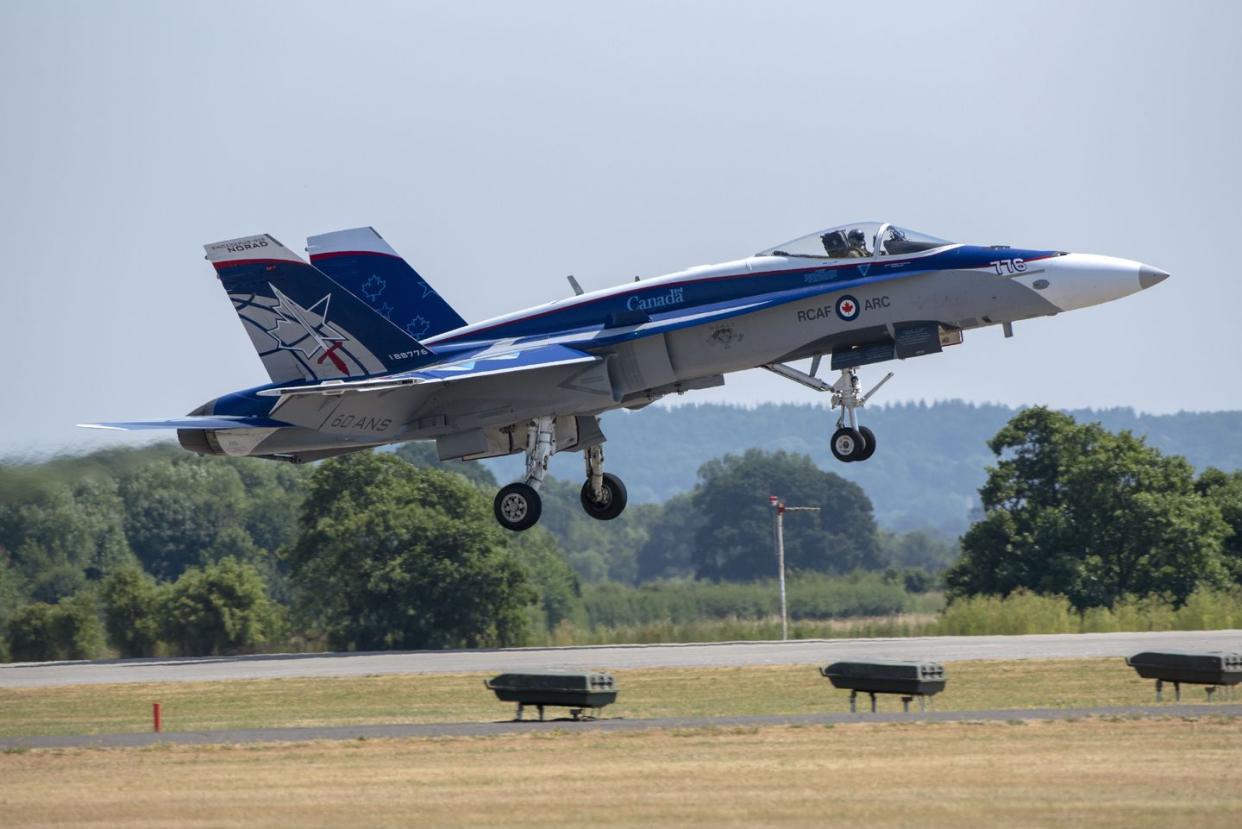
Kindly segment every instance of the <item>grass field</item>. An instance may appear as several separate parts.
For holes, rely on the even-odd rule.
[[[356,678],[266,680],[198,683],[90,685],[0,691],[0,736],[110,733],[150,730],[151,702],[161,702],[166,731],[259,727],[508,720],[514,708],[499,702],[482,686],[483,674],[383,676]],[[848,692],[834,690],[810,665],[721,669],[667,669],[614,672],[622,689],[618,704],[605,709],[605,716],[634,718],[684,716],[792,714],[847,710]],[[949,688],[933,702],[939,710],[1148,704],[1154,700],[1153,684],[1137,678],[1121,659],[967,662],[948,664]],[[1201,691],[1188,690],[1185,699],[1203,701]],[[893,711],[898,704],[891,696],[880,704]]]
[[[824,727],[555,734],[431,740],[356,741],[290,745],[49,750],[0,754],[0,811],[6,825],[356,826],[360,825],[552,827],[677,826],[1066,826],[1118,827],[1157,826],[1237,827],[1242,819],[1242,720],[1206,718],[1027,723],[859,725]]]

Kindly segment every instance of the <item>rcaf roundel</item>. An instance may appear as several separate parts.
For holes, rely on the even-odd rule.
[[[836,302],[835,309],[838,316],[841,320],[849,322],[855,320],[859,315],[861,307],[856,299],[850,295],[842,295]]]

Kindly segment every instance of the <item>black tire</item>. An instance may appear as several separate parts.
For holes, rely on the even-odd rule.
[[[598,520],[611,520],[619,516],[624,510],[627,504],[628,496],[627,491],[621,479],[610,473],[603,473],[604,502],[598,503],[593,499],[589,480],[585,482],[581,490],[580,498],[583,509],[590,516]]]
[[[862,425],[858,430],[864,441],[864,448],[862,454],[856,459],[861,462],[867,460],[874,455],[876,448],[876,439],[874,433],[868,428]]]
[[[858,460],[861,452],[865,449],[865,442],[860,432],[848,427],[843,427],[835,431],[830,441],[830,449],[836,459],[843,462],[852,462]]]
[[[502,488],[497,494],[494,501],[494,515],[503,528],[515,531],[523,531],[535,525],[541,516],[542,507],[541,498],[536,490],[523,483],[513,483]]]

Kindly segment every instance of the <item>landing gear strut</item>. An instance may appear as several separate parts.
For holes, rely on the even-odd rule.
[[[603,448],[599,444],[584,450],[587,479],[581,490],[580,499],[583,509],[593,518],[600,520],[611,520],[619,516],[625,509],[628,498],[626,489],[620,478],[612,474],[603,472]]]
[[[494,515],[501,526],[514,531],[526,530],[538,523],[542,510],[542,501],[538,491],[546,475],[550,458],[556,451],[555,417],[547,416],[533,420],[528,429],[526,452],[526,475],[523,481],[507,485],[497,493],[494,503]],[[612,520],[623,512],[627,503],[626,487],[618,477],[603,471],[604,454],[602,446],[597,444],[584,450],[587,479],[581,490],[581,504],[588,515],[599,520]]]
[[[830,440],[830,448],[834,457],[843,462],[865,461],[875,453],[876,439],[874,433],[867,427],[858,425],[856,410],[863,407],[869,398],[894,375],[890,372],[866,394],[862,395],[857,370],[852,368],[839,370],[841,375],[835,383],[829,384],[815,376],[821,359],[814,357],[809,374],[780,363],[765,365],[767,370],[820,392],[831,392],[831,406],[842,410],[837,422],[837,428]]]
[[[512,483],[502,488],[497,494],[494,501],[494,514],[498,522],[507,529],[518,531],[529,529],[539,520],[542,510],[542,502],[538,492],[546,474],[549,461],[556,450],[554,420],[550,415],[534,419],[529,426],[526,453],[526,476],[523,482]]]
[[[837,422],[837,429],[830,440],[830,447],[833,454],[839,461],[848,462],[865,461],[873,455],[876,449],[876,437],[868,427],[858,425],[857,412],[876,391],[894,375],[890,372],[868,393],[860,396],[861,386],[856,369],[842,369],[840,378],[830,387],[832,393],[831,406],[842,410]]]

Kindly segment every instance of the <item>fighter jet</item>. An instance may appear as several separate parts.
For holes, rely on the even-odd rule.
[[[866,461],[877,449],[877,437],[859,421],[859,411],[890,374],[864,394],[858,372],[862,366],[932,354],[962,343],[965,331],[999,324],[1011,336],[1013,322],[1108,302],[1156,285],[1169,274],[1137,261],[1047,249],[953,243],[886,223],[862,222],[819,231],[741,258],[584,293],[571,276],[574,296],[470,325],[371,228],[344,230],[308,238],[309,263],[267,234],[205,245],[206,253],[270,377],[270,383],[215,398],[179,419],[83,425],[121,429],[175,429],[182,447],[201,454],[259,457],[300,463],[403,441],[434,440],[440,458],[469,460],[525,453],[525,476],[496,493],[495,518],[508,530],[527,530],[541,517],[540,487],[555,452],[581,451],[585,464],[581,506],[594,519],[613,520],[626,508],[627,492],[620,478],[605,471],[600,415],[615,409],[640,409],[669,394],[720,386],[728,373],[759,367],[827,395],[839,414],[829,444],[840,462]],[[825,357],[835,380],[819,378]],[[810,358],[806,371],[789,363]]]

